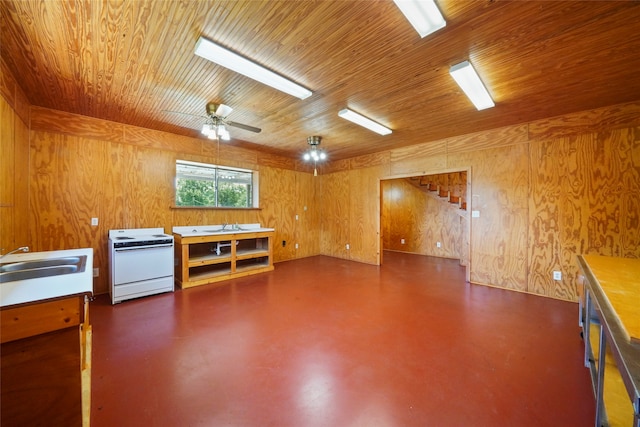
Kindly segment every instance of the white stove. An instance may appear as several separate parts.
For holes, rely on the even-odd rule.
[[[110,293],[112,304],[118,303],[125,300],[174,290],[174,247],[173,236],[165,234],[163,228],[141,228],[139,229],[129,229],[109,230]]]

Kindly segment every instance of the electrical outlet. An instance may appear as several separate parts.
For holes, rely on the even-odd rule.
[[[401,244],[405,245],[403,244],[405,244],[405,239],[401,239]]]
[[[349,250],[350,249],[350,245],[348,244],[346,244],[346,250]]]
[[[298,249],[299,247],[298,243],[295,244],[295,249]]]
[[[437,248],[441,248],[441,242],[437,242],[436,245]]]
[[[295,218],[295,220],[298,221],[299,219],[299,217],[296,213]]]
[[[98,226],[99,221],[98,218],[94,218],[96,217],[92,218],[91,219],[91,226]]]
[[[93,268],[93,277],[99,277],[99,268]]]
[[[282,247],[285,247],[286,245],[286,240],[282,240]]]
[[[562,273],[559,271],[553,271],[553,280],[560,281],[558,280],[562,280]]]
[[[472,218],[479,218],[480,216],[480,211],[476,210],[473,210],[472,213]]]

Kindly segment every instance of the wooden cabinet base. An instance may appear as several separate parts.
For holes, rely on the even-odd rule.
[[[177,285],[184,289],[199,286],[270,271],[274,270],[273,261],[273,230],[247,233],[234,233],[199,236],[182,236],[174,232],[174,240],[177,263],[175,273]]]
[[[62,297],[54,300],[1,308],[0,334],[2,343],[0,349],[1,370],[0,375],[0,423],[3,427],[16,426],[83,426],[83,399],[84,403],[84,425],[89,425],[89,416],[90,388],[91,328],[89,321],[89,307],[85,294]]]
[[[1,401],[1,416],[0,423],[3,427],[47,425],[54,426],[82,426],[81,371],[80,331],[78,326],[68,328],[1,344],[1,375],[0,379]]]

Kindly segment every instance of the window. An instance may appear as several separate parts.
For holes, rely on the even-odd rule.
[[[258,175],[257,171],[219,166],[180,160],[176,160],[176,181],[175,204],[179,207],[219,207],[242,208],[258,208],[258,188],[257,181]]]

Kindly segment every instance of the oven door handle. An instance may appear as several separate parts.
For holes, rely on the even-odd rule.
[[[114,251],[117,252],[131,251],[138,250],[144,250],[160,248],[170,248],[174,246],[171,244],[166,244],[164,245],[140,246],[127,247],[123,248],[115,248]]]

